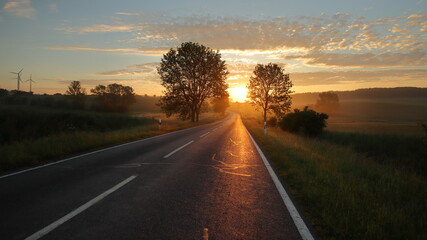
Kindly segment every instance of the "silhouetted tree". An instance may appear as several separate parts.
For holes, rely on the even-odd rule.
[[[219,51],[215,51],[198,43],[186,42],[176,49],[171,49],[162,57],[160,65],[157,70],[162,80],[161,84],[166,88],[164,95],[160,100],[159,104],[168,117],[174,114],[178,114],[182,120],[189,119],[194,122],[199,120],[199,115],[201,111],[204,101],[209,98],[218,98],[225,96],[227,87],[225,80],[228,73],[225,62],[221,58]]]
[[[70,95],[74,96],[81,95],[85,95],[86,93],[86,92],[85,88],[82,88],[81,85],[80,81],[72,81],[69,86],[67,92],[66,90],[66,95]]]
[[[85,88],[82,88],[80,81],[72,81],[68,87],[68,90],[64,93],[67,95],[68,95],[71,100],[71,103],[72,107],[77,108],[82,108],[84,107],[86,91]]]
[[[315,105],[315,109],[318,111],[330,114],[334,113],[339,107],[339,98],[337,93],[331,92],[322,92],[324,93],[320,93],[316,103]]]
[[[212,100],[213,108],[214,111],[223,115],[224,115],[226,110],[229,106],[229,95],[226,91],[225,93],[226,94],[218,98],[215,98]]]
[[[265,123],[267,119],[267,113],[272,110],[277,117],[277,118],[281,119],[285,113],[289,111],[292,102],[290,94],[292,93],[291,88],[293,84],[289,78],[289,74],[285,74],[283,68],[276,64],[270,63],[266,65],[260,64],[256,66],[247,86],[248,90],[248,97],[251,104],[261,108],[263,111],[263,118]]]
[[[315,111],[310,109],[306,106],[302,111],[295,109],[293,113],[289,113],[285,115],[282,119],[279,124],[282,130],[287,131],[294,133],[302,133],[306,135],[313,136],[319,135],[326,126],[326,119],[328,119],[328,115],[323,113],[318,113]]]
[[[132,87],[128,86],[124,86],[120,84],[113,83],[108,85],[107,87],[103,85],[99,85],[92,89],[91,88],[91,93],[97,96],[97,107],[102,110],[107,111],[119,112],[123,112],[127,111],[130,105],[135,102],[135,95]]]
[[[6,89],[0,88],[0,97],[7,96],[9,95],[9,91]]]

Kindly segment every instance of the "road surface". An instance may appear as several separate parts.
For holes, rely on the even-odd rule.
[[[230,114],[225,120],[115,147],[84,155],[52,165],[10,176],[0,176],[0,239],[7,239],[175,239],[302,239],[262,160],[237,114]]]

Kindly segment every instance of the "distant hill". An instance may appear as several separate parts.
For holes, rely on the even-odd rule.
[[[340,101],[353,100],[357,100],[382,99],[382,98],[386,99],[395,98],[393,99],[404,98],[427,98],[427,88],[405,87],[399,87],[395,88],[375,88],[361,89],[350,91],[332,91],[338,94]],[[298,93],[292,95],[293,104],[296,106],[314,104],[318,98],[318,94],[321,92],[311,92],[309,93]]]

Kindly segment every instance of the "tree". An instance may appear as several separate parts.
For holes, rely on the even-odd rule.
[[[294,133],[301,133],[310,136],[314,136],[319,135],[326,126],[326,119],[328,119],[328,115],[323,113],[318,113],[315,111],[310,109],[306,106],[302,111],[295,109],[293,113],[286,114],[282,119],[279,124],[283,131],[288,131]]]
[[[71,101],[71,105],[75,108],[83,108],[85,102],[85,98],[86,92],[85,88],[82,88],[81,85],[80,81],[72,81],[69,86],[68,89],[65,94],[70,96]]]
[[[193,122],[198,121],[203,104],[206,99],[213,98],[220,98],[226,95],[227,84],[224,82],[228,73],[225,62],[221,58],[219,51],[215,51],[198,43],[186,42],[176,49],[169,49],[171,50],[162,57],[161,63],[157,70],[162,82],[161,83],[165,88],[164,95],[160,100],[159,105],[168,117],[174,114],[179,114],[180,118],[184,120],[189,119]]]
[[[324,92],[319,94],[319,100],[318,98],[315,105],[315,109],[318,111],[330,114],[334,113],[339,107],[339,98],[337,94],[338,93],[328,92]]]
[[[281,119],[285,113],[289,111],[292,102],[290,94],[292,93],[291,88],[293,85],[290,79],[289,74],[285,74],[283,68],[276,64],[269,63],[268,65],[257,64],[253,73],[254,75],[250,77],[249,84],[247,85],[248,91],[248,97],[251,104],[261,108],[263,111],[263,118],[265,123],[267,119],[267,113],[271,111],[275,114],[278,119]]]
[[[226,94],[218,98],[215,98],[212,100],[213,108],[214,111],[223,115],[224,115],[226,110],[229,106],[229,95],[227,92]]]
[[[9,95],[9,91],[6,89],[0,88],[0,97],[7,96]]]
[[[82,88],[81,85],[80,81],[72,81],[69,86],[67,92],[66,90],[66,95],[78,96],[79,95],[85,95],[86,93],[86,92],[85,88]]]
[[[120,84],[113,83],[108,85],[107,87],[103,85],[99,85],[92,89],[91,88],[91,93],[97,96],[97,104],[99,109],[106,111],[120,112],[124,112],[128,110],[128,108],[131,104],[135,102],[134,92],[132,87],[128,86],[124,86]]]

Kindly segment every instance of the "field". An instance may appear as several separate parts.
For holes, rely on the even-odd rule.
[[[339,112],[329,118],[327,130],[320,138],[309,138],[284,132],[278,128],[269,128],[267,136],[263,136],[261,114],[246,104],[232,104],[232,110],[240,113],[245,124],[284,181],[286,186],[296,200],[297,204],[314,228],[320,239],[427,239],[427,147],[421,139],[425,134],[420,126],[420,122],[427,122],[427,100],[407,99],[383,99],[379,100],[367,99],[356,99],[342,102]]]
[[[211,122],[222,118],[218,114],[206,113],[201,115],[201,119],[198,123],[184,122],[174,118],[167,119],[162,113],[140,114],[115,114],[76,110],[68,110],[52,108],[17,105],[2,106],[0,108],[0,151],[1,155],[0,166],[0,173],[33,166],[60,159],[81,152],[139,139]],[[163,118],[162,126],[159,130],[157,119]]]

